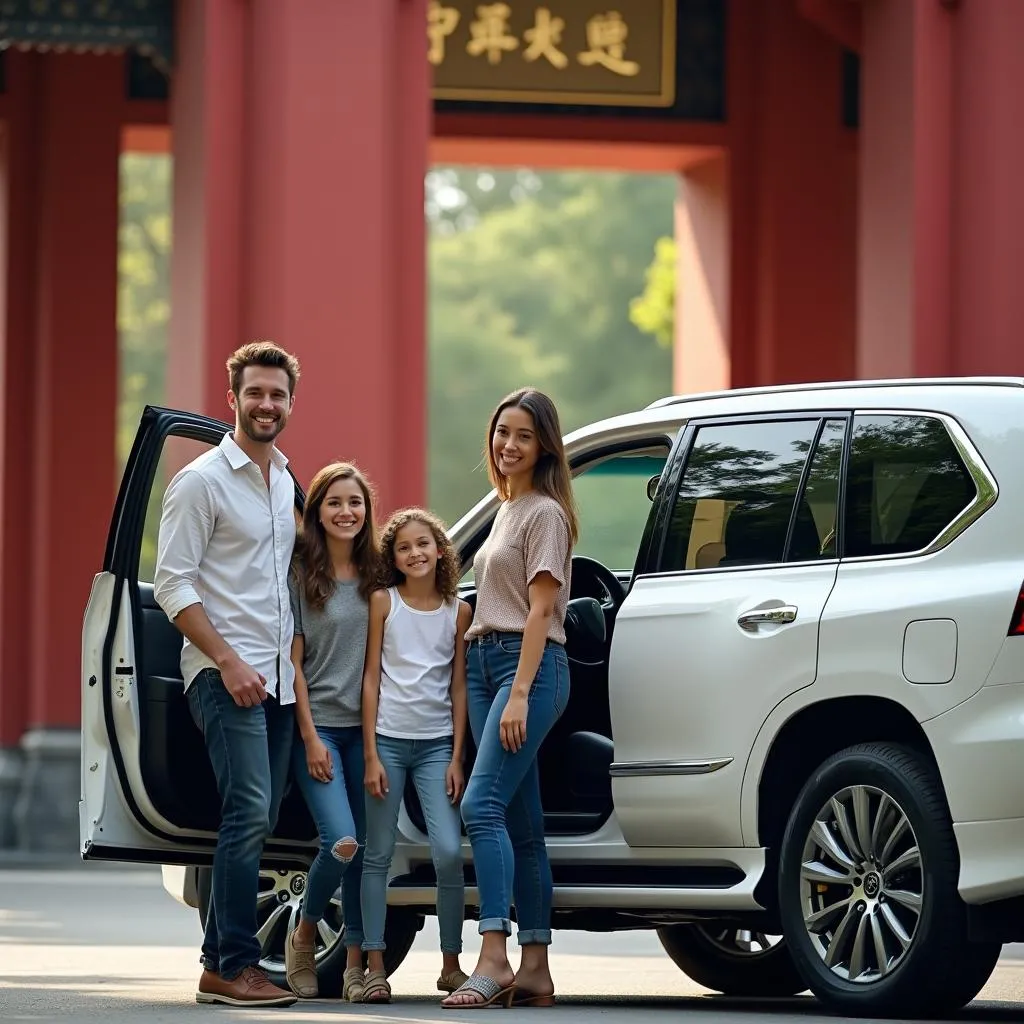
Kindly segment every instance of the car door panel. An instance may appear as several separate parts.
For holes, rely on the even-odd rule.
[[[617,618],[610,662],[610,700],[615,757],[612,769],[614,806],[623,835],[630,846],[725,847],[742,845],[741,794],[748,755],[763,722],[780,702],[816,681],[820,619],[836,580],[838,561],[832,548],[847,416],[809,411],[780,416],[691,421],[670,460],[671,469],[662,479],[651,518],[649,553]]]
[[[619,612],[611,661],[611,708],[615,749],[613,795],[618,820],[629,845],[697,847],[741,845],[740,800],[746,758],[761,724],[779,702],[816,680],[819,620],[836,578],[837,562],[694,574],[684,580],[675,575],[639,577]],[[772,612],[796,608],[792,621],[740,624],[740,618],[752,612]],[[636,679],[634,665],[644,664],[643,679]]]
[[[214,420],[173,410],[146,408],[126,467],[111,524],[102,573],[97,577],[86,613],[83,634],[83,777],[81,819],[82,853],[86,858],[157,859],[194,862],[212,856],[219,819],[219,799],[204,741],[189,713],[179,662],[182,637],[155,602],[151,583],[139,581],[140,561],[154,558],[153,539],[142,536],[147,514],[159,514],[158,498],[172,471],[189,460],[183,446],[184,439],[209,447],[219,443],[229,425]],[[294,792],[287,794],[275,836],[268,846],[270,854],[306,849],[316,834],[301,798]]]

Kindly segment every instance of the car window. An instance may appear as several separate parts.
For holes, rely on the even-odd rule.
[[[671,517],[659,571],[676,571],[778,563],[783,560],[788,529],[805,464],[818,431],[819,418],[700,427],[691,448]]]
[[[844,553],[848,558],[917,552],[931,543],[974,499],[978,490],[945,426],[939,419],[925,415],[858,415],[854,419],[847,487]]]
[[[837,557],[837,521],[843,449],[847,426],[846,418],[825,420],[811,460],[804,488],[798,501],[786,556],[787,562],[806,561]]]
[[[167,486],[177,471],[212,447],[203,441],[169,435],[165,440],[150,493],[144,525],[139,564],[139,583],[150,583],[154,581],[157,544],[163,496]]]
[[[579,538],[573,554],[592,558],[616,572],[629,573],[633,570],[646,523],[651,511],[651,503],[647,489],[650,478],[661,476],[668,454],[667,449],[617,456],[587,466],[574,478],[573,487],[579,513]]]

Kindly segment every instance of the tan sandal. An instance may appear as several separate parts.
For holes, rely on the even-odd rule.
[[[437,987],[438,991],[445,992],[450,994],[458,989],[468,980],[469,976],[463,971],[458,969],[456,970],[441,974],[437,981]]]
[[[343,974],[343,984],[342,999],[355,1003],[362,1001],[366,983],[363,967],[346,968]]]
[[[391,989],[384,970],[371,971],[367,974],[361,1002],[366,1003],[389,1003],[391,998]]]
[[[287,938],[285,946],[286,981],[288,986],[295,995],[304,999],[312,999],[318,997],[318,979],[314,951],[312,947],[308,949],[299,949],[294,944],[294,931]]]

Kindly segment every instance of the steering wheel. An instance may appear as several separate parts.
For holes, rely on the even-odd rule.
[[[585,556],[577,555],[572,558],[572,580],[574,585],[578,579],[593,580],[603,592],[603,596],[595,595],[588,591],[588,596],[597,596],[604,608],[617,611],[627,597],[626,589],[610,569],[595,559]]]

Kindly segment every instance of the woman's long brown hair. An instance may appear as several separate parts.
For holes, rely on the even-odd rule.
[[[374,489],[362,472],[353,463],[337,462],[325,466],[315,474],[309,488],[303,512],[302,526],[296,544],[293,565],[307,601],[311,607],[321,611],[335,589],[336,581],[323,527],[320,521],[320,510],[330,488],[339,480],[354,480],[362,491],[365,509],[364,523],[353,543],[352,560],[357,570],[359,593],[366,601],[374,588],[379,572],[379,549],[374,517]]]
[[[522,408],[531,415],[541,451],[533,472],[533,488],[552,498],[560,505],[568,520],[571,546],[578,540],[578,512],[572,488],[571,473],[565,453],[558,414],[553,401],[546,394],[532,387],[524,387],[507,395],[498,405],[491,417],[486,440],[486,453],[489,480],[504,501],[509,497],[507,481],[500,472],[493,456],[493,439],[499,417],[504,410],[511,407]]]

